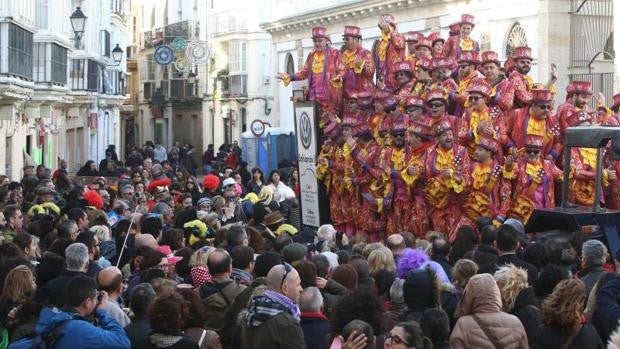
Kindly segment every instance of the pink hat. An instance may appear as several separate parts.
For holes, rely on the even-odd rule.
[[[475,51],[462,51],[459,58],[457,63],[465,62],[469,63],[478,64],[480,63],[478,56],[478,53]]]
[[[513,53],[512,57],[514,60],[523,59],[532,60],[531,53],[532,51],[530,47],[524,46],[519,46],[521,47],[516,47]]]
[[[445,41],[446,40],[442,38],[439,33],[435,32],[429,34],[428,39],[432,41],[433,46],[436,42],[441,41],[443,44]]]
[[[481,57],[481,63],[484,64],[492,62],[499,66],[501,66],[500,62],[498,58],[498,53],[494,51],[486,51],[482,52]]]
[[[460,30],[460,23],[458,22],[454,22],[449,25],[449,32],[451,35],[455,35],[459,34]]]
[[[531,90],[532,96],[532,101],[535,102],[551,102],[553,98],[553,96],[551,90],[547,89],[533,89]]]
[[[416,49],[420,47],[426,47],[430,49],[432,48],[432,41],[428,38],[424,38],[424,37],[420,39],[419,39],[416,46]]]
[[[343,37],[350,37],[361,38],[361,31],[360,27],[354,26],[345,26]]]
[[[424,34],[418,31],[410,31],[406,33],[405,34],[405,41],[408,42],[416,42],[420,40],[422,38],[424,38]]]
[[[448,68],[452,69],[454,65],[454,61],[452,58],[448,57],[434,57],[436,58],[432,58],[432,68],[433,70],[441,68]]]
[[[474,16],[470,14],[462,14],[461,17],[460,25],[464,24],[468,24],[472,25],[472,28],[475,24],[474,23]]]
[[[324,38],[329,39],[329,37],[327,34],[327,30],[326,28],[321,26],[317,26],[312,28],[312,38]]]
[[[158,251],[166,255],[167,260],[169,264],[174,265],[183,259],[183,257],[173,255],[171,248],[167,245],[162,245],[158,247]]]
[[[578,94],[583,94],[590,95],[592,94],[591,83],[592,82],[586,81],[571,81],[569,85],[570,86],[572,87],[572,92]]]
[[[478,93],[486,97],[489,97],[489,95],[491,88],[487,81],[483,79],[479,78],[472,80],[471,84],[467,92],[472,93]]]
[[[432,66],[432,62],[431,59],[425,58],[420,58],[416,60],[416,67],[419,67],[427,71],[431,70]]]

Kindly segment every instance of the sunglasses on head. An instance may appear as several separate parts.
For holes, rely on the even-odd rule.
[[[552,108],[552,106],[548,104],[537,104],[537,107],[543,110],[551,110]]]
[[[290,265],[290,264],[283,262],[282,264],[284,267],[285,272],[283,276],[281,281],[281,285],[279,286],[282,286],[288,274],[291,272],[292,268]]]

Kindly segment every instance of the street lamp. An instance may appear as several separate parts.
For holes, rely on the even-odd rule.
[[[120,65],[121,61],[122,61],[123,51],[120,47],[119,44],[116,44],[116,46],[112,51],[112,57],[117,66]]]
[[[72,27],[74,32],[76,43],[76,48],[79,49],[80,47],[80,43],[85,27],[85,23],[87,18],[82,11],[80,7],[77,7],[75,11],[71,14],[70,19]]]

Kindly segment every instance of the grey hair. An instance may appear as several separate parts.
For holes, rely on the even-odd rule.
[[[318,288],[316,287],[308,287],[304,289],[300,297],[299,306],[301,312],[319,312],[323,304],[323,298]]]
[[[317,237],[318,241],[328,241],[332,240],[336,231],[332,224],[324,224],[319,227],[317,231]]]
[[[589,266],[599,266],[604,264],[606,260],[607,256],[607,249],[605,245],[600,241],[595,239],[591,239],[583,243],[582,248],[582,260]]]
[[[66,269],[69,271],[83,271],[89,262],[89,253],[88,249],[86,245],[82,243],[72,243],[67,247],[65,251],[65,255]]]
[[[390,295],[390,299],[397,304],[403,305],[404,303],[403,287],[405,279],[396,278],[392,284],[389,291]]]
[[[108,227],[104,225],[94,225],[96,226],[92,226],[89,230],[93,232],[94,232],[100,242],[111,240],[111,238],[110,231]]]
[[[164,215],[169,213],[171,208],[170,207],[167,203],[163,202],[158,202],[158,203],[154,205],[151,211],[154,213],[158,213]]]

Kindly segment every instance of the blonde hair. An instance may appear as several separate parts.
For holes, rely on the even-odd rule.
[[[212,212],[218,213],[219,210],[223,208],[225,204],[225,200],[223,196],[217,195],[212,198]]]
[[[16,303],[22,303],[36,290],[36,286],[33,272],[28,266],[20,265],[12,269],[7,275],[4,281],[3,290],[0,299],[6,299]]]
[[[365,246],[364,247],[362,251],[362,256],[366,259],[368,259],[371,253],[374,251],[383,247],[385,247],[383,244],[376,242],[372,243],[369,243]]]
[[[527,276],[527,271],[512,264],[508,264],[499,268],[494,275],[496,282],[499,288],[502,300],[502,309],[506,312],[510,312],[514,306],[517,297],[522,290],[528,287]]]
[[[103,225],[97,225],[90,227],[90,231],[94,232],[96,236],[100,242],[111,240],[110,231],[108,227]]]
[[[456,262],[452,271],[453,280],[454,280],[453,284],[462,290],[464,290],[470,278],[477,274],[478,270],[478,265],[473,261],[469,259],[461,259]]]
[[[274,191],[272,187],[268,186],[263,186],[260,191],[258,197],[259,195],[259,201],[262,201],[264,205],[269,205],[273,199],[274,193]]]
[[[193,253],[190,259],[189,265],[193,268],[194,267],[202,266],[207,267],[207,262],[209,254],[215,249],[216,248],[214,248],[210,246],[204,246]]]
[[[396,267],[392,252],[388,248],[384,247],[378,248],[369,253],[368,260],[369,267],[371,275],[381,270],[386,270],[390,272],[395,272]]]

